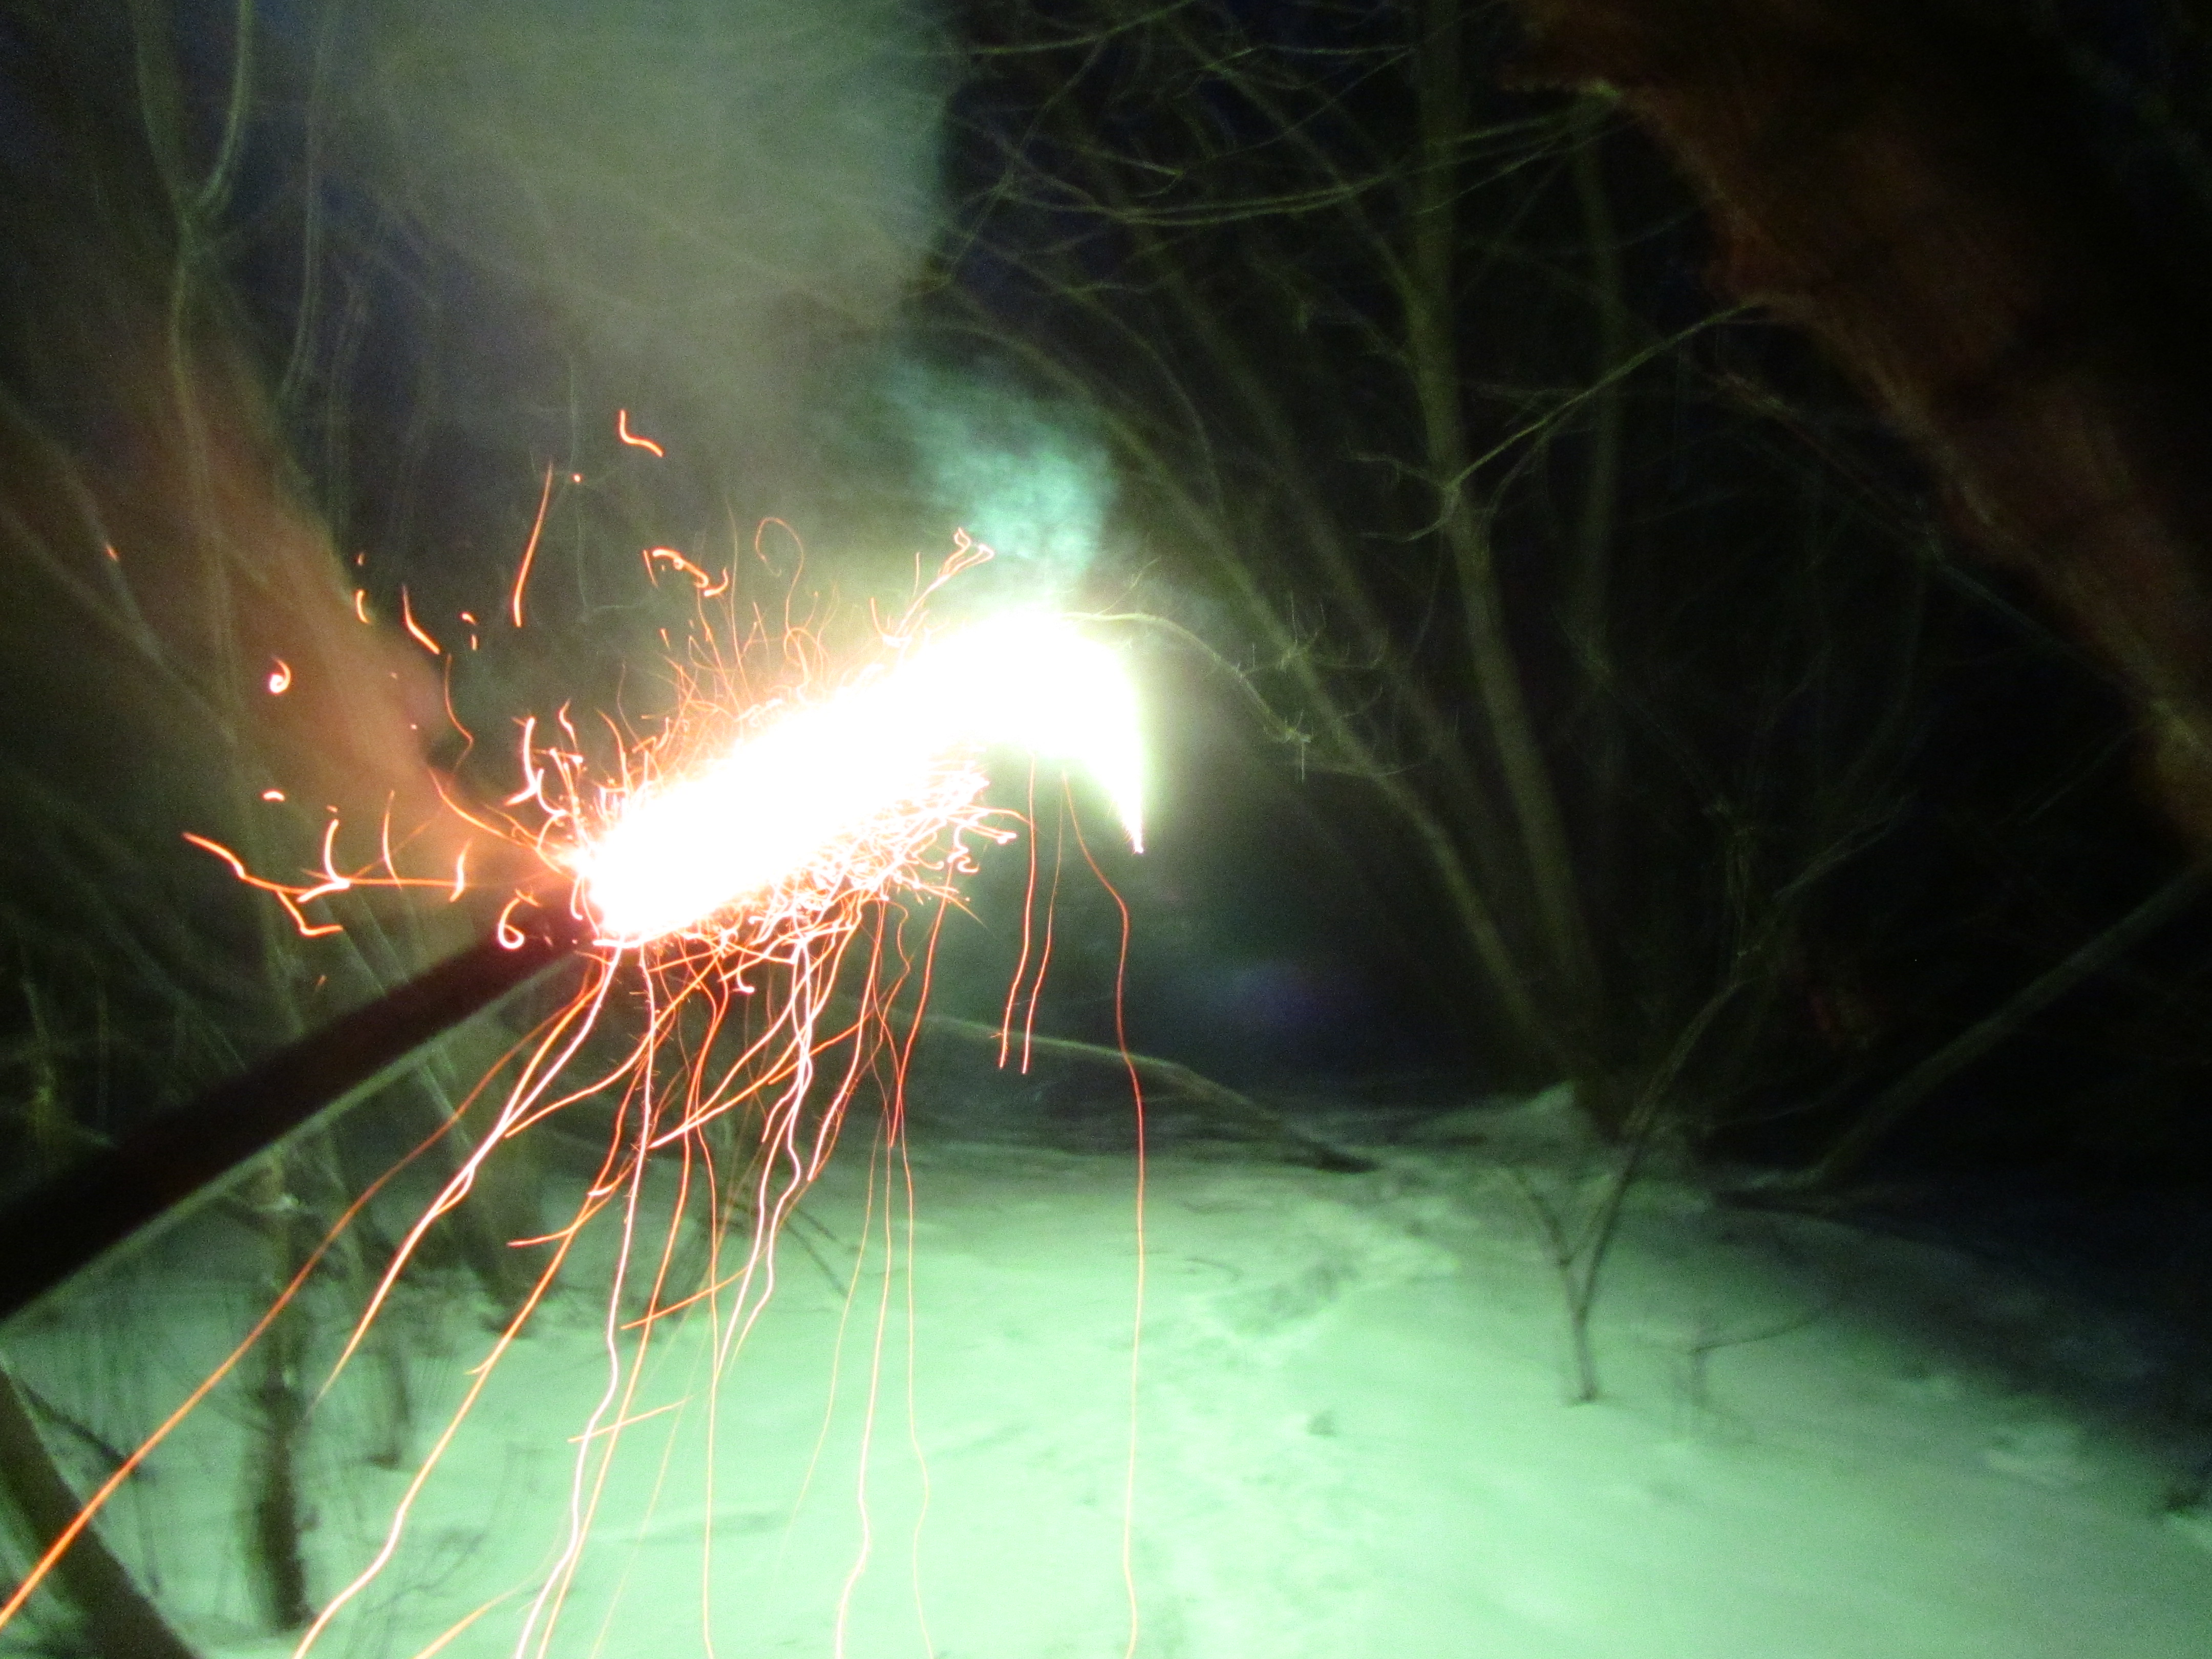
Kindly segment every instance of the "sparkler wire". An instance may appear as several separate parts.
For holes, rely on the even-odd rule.
[[[263,1060],[242,1075],[77,1163],[20,1200],[0,1207],[0,1321],[12,1316],[112,1250],[171,1219],[252,1158],[372,1089],[433,1039],[559,964],[576,964],[590,940],[588,931],[563,913],[540,911],[503,929],[520,942],[485,939]]]

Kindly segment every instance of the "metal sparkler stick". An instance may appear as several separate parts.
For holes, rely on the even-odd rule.
[[[0,1321],[12,1316],[112,1250],[154,1228],[260,1153],[376,1086],[425,1044],[560,963],[575,963],[591,933],[566,913],[536,912],[511,948],[492,936],[265,1058],[241,1075],[68,1168],[23,1199],[0,1210]]]

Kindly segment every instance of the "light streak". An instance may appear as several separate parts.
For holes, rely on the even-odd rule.
[[[0,1629],[4,1629],[35,1593],[69,1549],[106,1504],[155,1451],[234,1370],[285,1310],[339,1239],[388,1182],[413,1160],[410,1156],[374,1180],[349,1203],[239,1342],[131,1454],[122,1458],[0,1604]],[[432,1142],[426,1140],[416,1152],[426,1151]]]
[[[682,1410],[690,1403],[687,1398],[669,1402],[617,1422],[602,1425],[570,1437],[570,1443],[580,1443],[596,1436],[618,1433],[628,1428],[672,1412]]]
[[[414,617],[406,586],[400,586],[401,612],[404,630],[434,656],[443,656],[443,650],[435,639],[421,626]]]
[[[664,547],[652,547],[643,550],[642,556],[649,575],[658,576],[653,568],[657,562],[665,563],[690,577],[702,599],[718,598],[728,589],[732,576],[727,571],[717,580],[677,550]]]
[[[632,433],[629,428],[626,409],[617,409],[617,434],[622,443],[647,451],[656,458],[665,458],[665,450],[661,445],[649,438]]]
[[[512,1598],[517,1592],[511,1589],[481,1604],[414,1656],[412,1659],[433,1659],[478,1620]]]
[[[271,696],[280,696],[289,691],[293,683],[293,671],[289,664],[283,658],[274,658],[265,682],[266,689]]]
[[[343,932],[342,923],[317,923],[306,915],[302,904],[334,889],[313,887],[296,888],[254,876],[235,853],[212,840],[186,831],[183,838],[226,862],[238,880],[272,894],[283,906],[303,938],[318,938]]]
[[[524,623],[524,595],[539,544],[550,502],[554,475],[552,465],[549,462],[544,471],[540,499],[529,537],[514,580],[510,599],[510,611],[514,625],[520,629]]]
[[[1133,1298],[1127,1393],[1128,1427],[1122,1498],[1121,1565],[1128,1619],[1125,1659],[1136,1659],[1141,1635],[1141,1607],[1135,1571],[1135,1525],[1140,1413],[1140,1379],[1148,1273],[1146,1233],[1147,1146],[1146,1106],[1141,1078],[1128,1046],[1127,1027],[1126,976],[1132,929],[1128,905],[1102,872],[1077,821],[1073,830],[1085,860],[1114,901],[1119,916],[1120,932],[1113,1006],[1115,1042],[1126,1069],[1133,1112],[1135,1163],[1132,1217],[1135,1237]]]

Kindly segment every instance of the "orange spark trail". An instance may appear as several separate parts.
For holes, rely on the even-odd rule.
[[[665,458],[665,452],[663,447],[651,439],[633,433],[629,429],[626,409],[617,409],[617,434],[623,443],[647,451],[656,458]]]
[[[316,924],[300,908],[306,898],[323,896],[314,888],[295,888],[252,875],[236,854],[221,844],[188,831],[184,833],[183,839],[222,860],[231,868],[237,880],[272,894],[286,909],[303,938],[318,938],[343,932],[342,923]]]
[[[642,556],[649,575],[654,574],[655,562],[665,563],[691,578],[703,599],[717,598],[728,589],[732,578],[728,571],[717,581],[676,550],[662,547],[644,549]]]
[[[550,461],[545,469],[540,499],[532,530],[519,568],[511,594],[510,609],[514,623],[518,629],[524,623],[524,595],[547,514],[553,481],[553,466]]]
[[[406,632],[434,656],[443,656],[442,647],[418,623],[412,612],[407,588],[404,585],[399,588],[403,623]]]
[[[1077,820],[1069,819],[1086,865],[1115,902],[1121,923],[1113,1000],[1115,1041],[1127,1071],[1134,1113],[1135,1180],[1133,1201],[1135,1260],[1128,1392],[1129,1419],[1128,1451],[1124,1472],[1121,1561],[1129,1620],[1125,1659],[1135,1659],[1140,1638],[1140,1607],[1134,1566],[1135,1522],[1140,1373],[1148,1266],[1146,1205],[1147,1171],[1146,1112],[1141,1078],[1128,1048],[1126,1024],[1126,983],[1132,921],[1127,902],[1100,869]]]

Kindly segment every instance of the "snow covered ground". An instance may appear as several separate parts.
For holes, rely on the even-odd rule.
[[[1140,1653],[1154,1659],[2200,1659],[2212,1650],[2212,1515],[2200,1474],[2210,1447],[2170,1425],[2154,1358],[2116,1320],[1960,1255],[1815,1218],[1718,1206],[1693,1186],[1656,1175],[1631,1189],[1591,1320],[1600,1398],[1575,1404],[1565,1304],[1541,1211],[1571,1232],[1601,1198],[1607,1164],[1553,1096],[1514,1109],[1472,1108],[1364,1151],[1375,1170],[1334,1174],[1191,1144],[1156,1153],[1145,1191],[1144,1316],[1133,1412],[1130,1359],[1139,1258],[1130,1158],[923,1132],[913,1150],[914,1228],[873,1202],[866,1136],[852,1136],[787,1243],[770,1308],[717,1382],[708,1320],[663,1326],[587,1526],[545,1655],[688,1656],[763,1655],[1111,1659],[1128,1646],[1123,1500]],[[579,1442],[605,1392],[608,1231],[595,1232],[561,1294],[502,1362],[423,1493],[400,1549],[314,1650],[334,1659],[409,1659],[481,1608],[444,1654],[511,1653],[570,1531]],[[246,1316],[246,1256],[210,1222],[108,1287],[9,1334],[8,1358],[39,1395],[112,1441],[153,1420]],[[413,1401],[407,1458],[388,1469],[367,1460],[392,1410],[391,1375],[358,1364],[320,1406],[309,1466],[314,1591],[325,1599],[364,1562],[491,1336],[471,1279],[432,1273],[392,1309]],[[187,1425],[118,1502],[108,1534],[210,1659],[263,1659],[291,1645],[253,1630],[240,1546],[245,1399],[231,1389]],[[97,1465],[82,1434],[51,1429],[57,1453],[80,1480]]]

